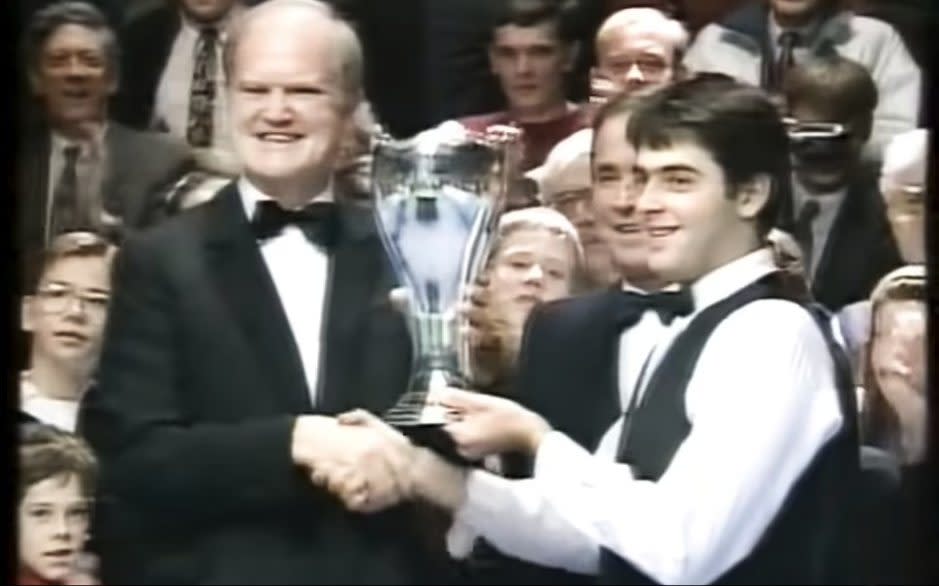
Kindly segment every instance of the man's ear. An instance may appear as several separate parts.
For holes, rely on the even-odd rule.
[[[35,296],[28,295],[21,298],[21,314],[20,319],[22,331],[28,332],[32,332],[34,327],[33,322],[33,315],[35,300]]]
[[[763,209],[767,206],[770,197],[772,185],[772,181],[769,175],[761,174],[738,185],[735,201],[736,210],[739,217],[744,219],[755,220]]]

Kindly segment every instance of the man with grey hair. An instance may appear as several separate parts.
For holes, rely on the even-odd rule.
[[[407,441],[382,441],[382,433],[363,427],[340,426],[332,415],[357,407],[380,413],[393,405],[404,391],[410,369],[410,346],[403,318],[387,303],[391,275],[370,213],[346,202],[331,178],[343,136],[361,96],[361,50],[354,31],[322,3],[311,0],[272,0],[247,11],[231,32],[225,55],[229,110],[242,176],[211,200],[126,243],[115,262],[115,287],[97,387],[86,396],[82,428],[102,461],[101,557],[104,583],[411,584],[448,579],[435,574],[434,557],[422,549],[424,525],[415,520],[411,506],[396,506],[402,491],[396,480]],[[341,502],[317,485],[352,487]],[[371,517],[348,514],[346,506],[369,510],[392,507]]]
[[[87,2],[68,1],[54,4],[35,13],[23,37],[23,50],[32,98],[40,117],[25,120],[20,148],[17,191],[19,215],[17,242],[26,259],[42,250],[56,235],[73,230],[109,231],[117,236],[125,229],[136,229],[155,223],[163,214],[162,197],[191,164],[186,147],[163,137],[135,131],[110,120],[107,100],[120,83],[117,65],[118,44],[104,14]],[[24,284],[35,280],[34,267],[24,262]]]
[[[607,98],[618,93],[632,93],[642,88],[668,83],[680,76],[682,56],[689,40],[689,36],[683,25],[655,8],[645,7],[636,7],[619,10],[608,17],[601,25],[595,37],[596,66],[591,70],[591,85],[592,95],[599,98]]]

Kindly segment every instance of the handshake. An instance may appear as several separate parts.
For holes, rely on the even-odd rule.
[[[377,512],[409,500],[422,500],[448,511],[456,511],[464,502],[467,470],[451,464],[431,451],[413,444],[401,433],[367,411],[355,410],[334,418],[320,415],[302,415],[297,418],[293,429],[291,451],[292,460],[306,472],[313,484],[336,495],[349,510],[362,513]],[[452,389],[429,398],[448,409],[450,420],[443,428],[453,439],[461,456],[473,462],[489,455],[510,452],[535,453],[542,437],[551,428],[540,416],[507,399]]]

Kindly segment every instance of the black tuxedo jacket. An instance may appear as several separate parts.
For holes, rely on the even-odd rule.
[[[101,193],[104,209],[110,214],[121,219],[124,228],[137,229],[153,224],[166,215],[164,198],[173,184],[192,168],[194,163],[187,147],[165,136],[133,130],[110,120],[104,138],[108,162]],[[45,214],[49,203],[49,168],[51,135],[47,126],[38,123],[29,127],[25,134],[18,158],[19,166],[17,205],[19,212],[17,243],[27,262],[24,266],[26,283],[31,282],[33,265],[32,256],[44,247]]]
[[[411,348],[404,321],[385,300],[391,284],[384,255],[368,212],[342,207],[342,236],[331,254],[317,405],[311,404],[297,348],[271,278],[244,213],[237,188],[232,183],[214,199],[129,239],[116,260],[113,297],[97,386],[85,397],[80,426],[101,460],[101,520],[97,534],[105,583],[323,584],[421,583],[428,580],[428,555],[420,550],[409,508],[401,507],[378,515],[363,516],[346,513],[338,500],[312,485],[289,457],[294,416],[304,413],[334,414],[358,407],[379,413],[392,405],[405,388],[410,369]]]
[[[884,203],[873,175],[865,173],[851,185],[838,211],[818,264],[812,284],[812,293],[816,300],[833,312],[851,303],[867,299],[878,281],[890,271],[903,264],[887,220]]]
[[[544,417],[555,427],[591,451],[595,449],[603,435],[621,413],[618,385],[618,353],[620,332],[614,322],[616,291],[604,290],[537,306],[531,313],[526,325],[519,360],[518,389],[520,402]]]

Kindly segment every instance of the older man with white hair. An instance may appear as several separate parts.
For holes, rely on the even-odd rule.
[[[618,276],[612,262],[610,249],[598,232],[592,204],[591,154],[593,138],[593,129],[583,129],[564,139],[552,149],[543,165],[526,174],[538,183],[540,196],[545,205],[560,212],[575,226],[584,249],[585,263],[586,288],[604,287],[616,281]]]
[[[925,263],[925,210],[927,170],[926,165],[929,148],[929,131],[925,129],[917,129],[898,135],[890,142],[885,150],[880,180],[880,190],[885,200],[889,222],[904,262],[919,264]]]
[[[592,95],[599,98],[606,98],[619,93],[631,93],[644,87],[665,84],[680,76],[682,69],[682,56],[689,42],[689,35],[682,24],[654,8],[639,7],[623,9],[612,14],[601,25],[595,38],[596,65],[591,72]]]
[[[925,232],[927,161],[929,146],[929,131],[925,129],[915,129],[895,136],[886,147],[880,178],[880,190],[885,200],[887,217],[904,263],[923,265],[926,259]],[[837,319],[849,356],[856,361],[860,360],[860,352],[869,339],[871,319],[871,303],[867,299],[847,306],[838,312]]]
[[[332,174],[362,92],[362,50],[354,31],[324,3],[313,0],[271,0],[245,12],[230,33],[224,55],[229,109],[242,176],[209,202],[127,242],[115,262],[113,296],[97,385],[85,398],[82,428],[102,462],[102,516],[98,527],[103,583],[244,584],[414,584],[448,580],[433,570],[434,557],[424,549],[426,525],[417,521],[410,507],[397,506],[373,516],[349,515],[346,505],[368,510],[398,504],[403,489],[397,481],[407,440],[386,443],[374,429],[340,426],[332,415],[356,407],[382,413],[403,395],[410,370],[410,344],[403,318],[388,305],[374,302],[387,297],[392,278],[370,213],[347,202]],[[349,488],[337,500],[318,483]]]

